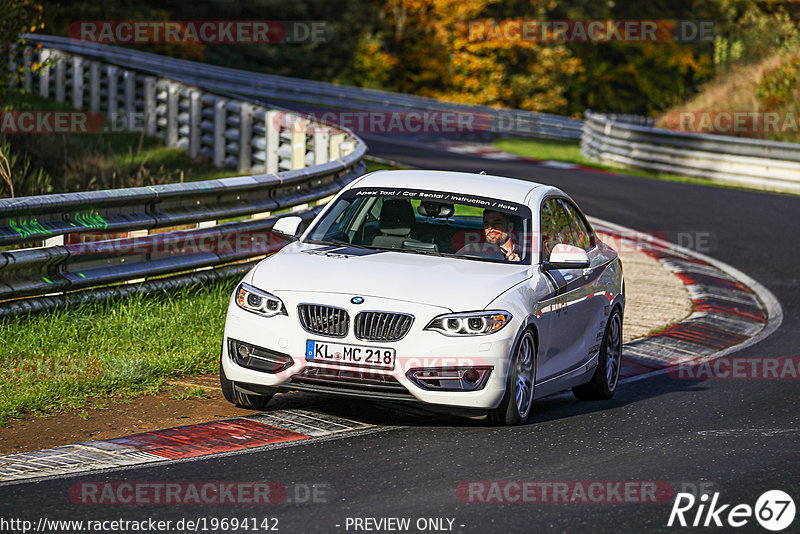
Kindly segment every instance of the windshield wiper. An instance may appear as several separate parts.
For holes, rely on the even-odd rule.
[[[361,249],[369,249],[373,250],[376,248],[363,245],[354,244],[347,242],[339,240],[306,240],[305,243],[324,245],[338,245],[351,247]]]
[[[433,256],[453,258],[464,259],[468,259],[476,256],[458,255],[449,253],[445,253],[422,249],[414,248],[409,248],[407,249],[390,249],[393,250],[403,252],[407,252],[416,254],[429,255]]]

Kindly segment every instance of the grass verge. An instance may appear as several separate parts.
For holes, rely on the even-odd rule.
[[[28,413],[41,414],[83,407],[90,398],[121,397],[157,391],[170,379],[217,372],[227,302],[238,280],[231,279],[204,286],[194,286],[175,293],[133,297],[122,301],[87,304],[48,314],[7,318],[0,325],[0,342],[4,349],[0,358],[4,379],[0,384],[0,424],[7,424],[9,419]]]
[[[698,184],[737,189],[759,191],[763,190],[697,178],[615,166],[598,163],[581,156],[579,143],[575,141],[552,140],[529,138],[504,138],[495,141],[493,145],[504,151],[521,156],[544,161],[559,161],[623,174],[667,181]]]

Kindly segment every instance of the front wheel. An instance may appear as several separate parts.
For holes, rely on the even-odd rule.
[[[507,380],[505,394],[499,406],[495,409],[488,411],[487,421],[493,425],[520,425],[526,422],[530,414],[532,406],[534,393],[536,353],[536,346],[533,336],[530,331],[526,331],[519,341],[513,354]]]
[[[231,403],[239,407],[247,409],[260,410],[269,402],[273,395],[259,395],[243,393],[236,388],[234,382],[228,379],[224,371],[221,360],[220,362],[220,385],[224,398]]]
[[[614,309],[607,323],[600,351],[598,366],[590,382],[573,388],[574,395],[581,400],[607,400],[613,397],[618,383],[622,359],[622,316],[618,307]]]

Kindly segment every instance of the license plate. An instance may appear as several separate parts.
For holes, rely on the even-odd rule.
[[[306,349],[306,360],[311,361],[337,365],[345,365],[393,370],[395,362],[395,349],[391,348],[371,347],[311,340],[307,340]]]

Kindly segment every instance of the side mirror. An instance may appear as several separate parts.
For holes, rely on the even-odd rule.
[[[301,232],[301,228],[303,221],[302,217],[294,216],[286,216],[288,217],[283,217],[277,220],[274,225],[272,231],[276,233],[280,236],[290,241],[294,241],[298,239]]]
[[[590,267],[590,262],[586,251],[578,247],[565,244],[556,244],[551,252],[549,261],[543,262],[543,270],[558,269],[581,269]]]

